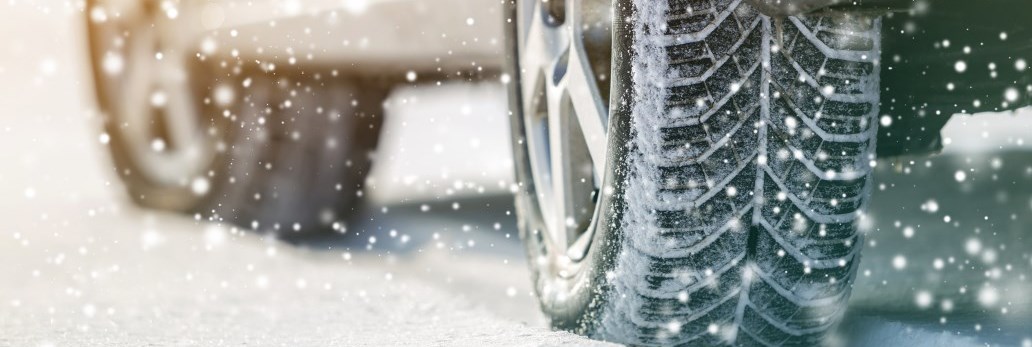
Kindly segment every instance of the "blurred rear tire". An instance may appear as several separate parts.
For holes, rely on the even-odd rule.
[[[376,147],[387,89],[328,69],[269,70],[247,69],[243,60],[199,55],[199,37],[190,37],[184,25],[189,9],[182,9],[178,20],[171,20],[158,9],[141,1],[88,1],[86,20],[91,64],[97,101],[104,125],[100,140],[107,144],[116,171],[132,201],[142,207],[188,213],[209,220],[231,222],[251,229],[280,231],[288,233],[329,229],[332,224],[348,219],[362,193],[362,184],[371,164],[369,152]]]
[[[313,79],[252,75],[253,84],[249,93],[231,107],[227,121],[225,154],[217,165],[224,173],[219,186],[212,189],[213,194],[198,212],[207,217],[253,228],[286,233],[305,231],[328,230],[337,222],[344,222],[353,214],[363,193],[363,182],[371,167],[371,152],[376,148],[383,117],[383,101],[387,94],[385,89],[363,90],[356,86],[364,84],[354,79],[340,78]],[[226,114],[224,110],[211,110],[220,114]]]

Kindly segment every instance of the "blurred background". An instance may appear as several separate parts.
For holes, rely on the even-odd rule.
[[[494,75],[466,84],[460,79],[434,83],[415,78],[392,91],[385,105],[383,132],[358,210],[343,232],[284,239],[268,233],[252,232],[204,218],[140,209],[125,194],[109,156],[90,76],[82,2],[5,0],[0,5],[0,289],[0,345],[28,346],[99,345],[260,345],[595,344],[572,334],[550,331],[537,309],[516,228],[510,187],[513,182],[504,78]],[[1032,346],[1032,229],[1032,109],[1013,112],[954,117],[944,131],[945,151],[939,155],[878,161],[875,192],[862,226],[869,235],[848,316],[836,337],[845,345],[971,345]]]

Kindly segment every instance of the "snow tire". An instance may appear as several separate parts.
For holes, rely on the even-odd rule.
[[[823,343],[844,312],[860,258],[864,235],[858,230],[870,189],[878,116],[880,19],[869,15],[828,12],[785,18],[766,17],[741,0],[616,0],[607,169],[597,228],[582,273],[560,279],[548,277],[537,237],[543,224],[526,211],[534,209],[533,187],[528,176],[518,100],[513,103],[520,225],[542,307],[555,326],[600,339],[635,345],[814,345]],[[560,295],[551,292],[558,288],[572,288]],[[518,77],[518,62],[509,70]],[[514,100],[523,97],[515,86]]]

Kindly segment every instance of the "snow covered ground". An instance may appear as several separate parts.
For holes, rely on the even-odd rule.
[[[407,91],[394,101],[421,100],[423,107],[398,107],[382,151],[392,159],[376,172],[376,200],[361,213],[362,222],[350,227],[358,237],[313,237],[288,243],[182,217],[136,209],[121,196],[95,132],[97,119],[91,112],[79,31],[58,6],[49,14],[26,6],[7,6],[0,21],[0,287],[0,346],[219,345],[587,345],[596,343],[568,333],[550,331],[536,308],[515,229],[511,198],[495,189],[467,192],[445,200],[429,201],[402,195],[405,182],[425,191],[454,187],[457,180],[489,188],[509,179],[501,88]],[[1032,346],[1032,229],[1032,152],[1025,149],[1032,112],[1007,117],[1005,126],[981,125],[981,118],[956,118],[946,131],[953,145],[941,156],[880,162],[875,191],[867,224],[868,242],[850,310],[837,337],[844,346]],[[455,168],[444,174],[426,158],[436,158]],[[448,139],[418,124],[435,123]],[[483,165],[461,166],[469,157]]]

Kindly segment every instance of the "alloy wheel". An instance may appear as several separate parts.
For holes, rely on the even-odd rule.
[[[215,145],[211,139],[214,129],[201,115],[197,96],[193,91],[190,78],[190,62],[199,53],[196,29],[190,25],[192,12],[178,7],[175,2],[124,0],[104,0],[90,3],[88,22],[91,39],[91,50],[102,109],[108,115],[110,137],[122,143],[132,167],[143,177],[159,186],[184,186],[193,178],[204,175],[215,155]]]
[[[548,265],[543,267],[553,276],[570,277],[578,270],[578,262],[588,253],[599,212],[598,203],[606,163],[612,18],[610,1],[600,0],[577,1],[571,0],[530,0],[517,3],[518,66],[520,70],[523,119],[530,171],[534,187],[535,213],[542,227],[533,234],[543,246],[538,259]]]

